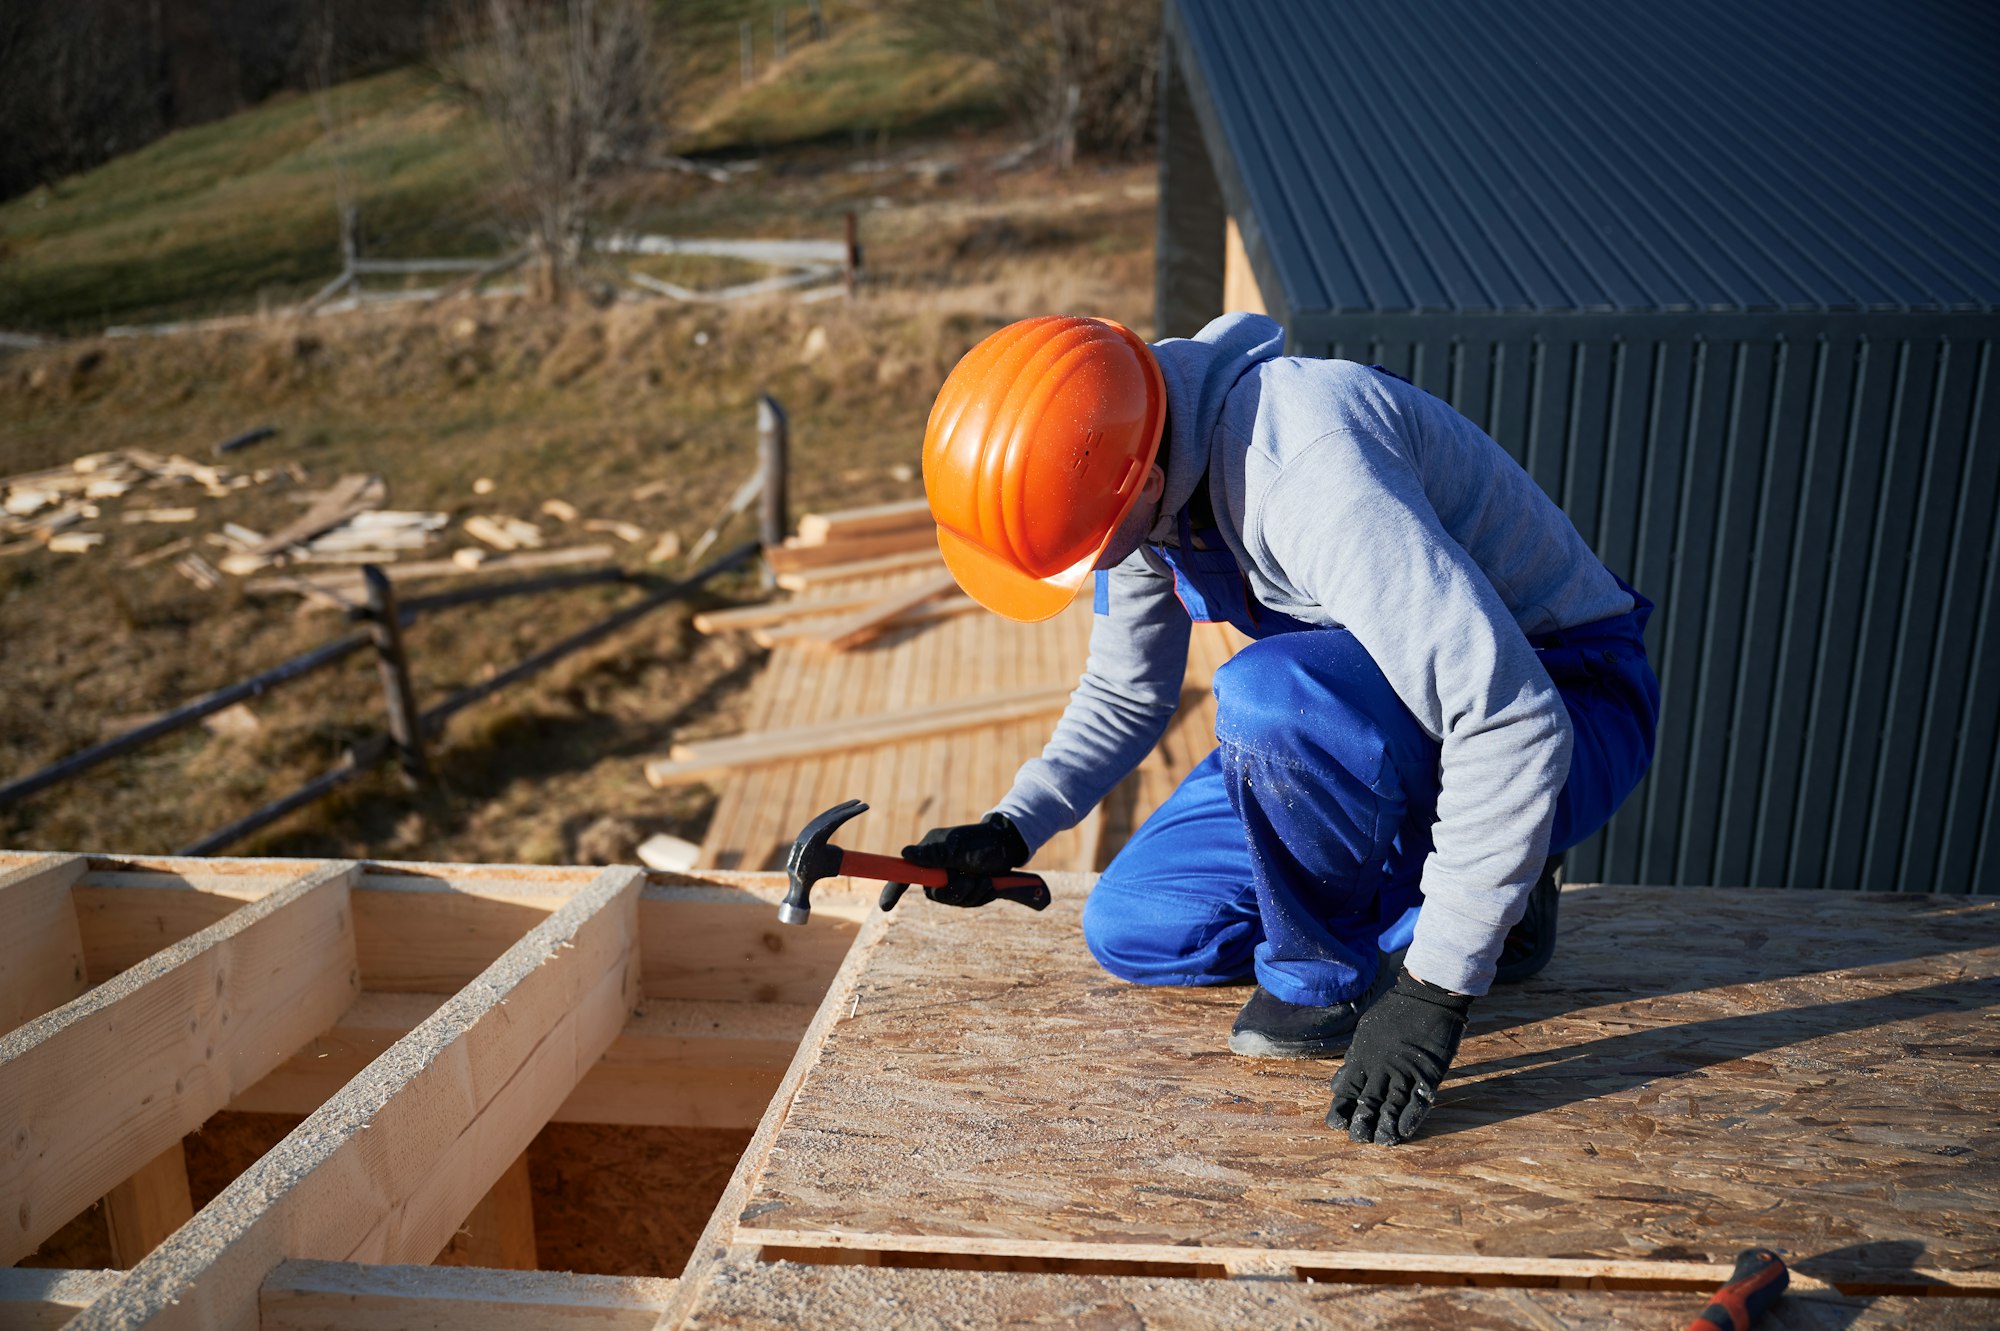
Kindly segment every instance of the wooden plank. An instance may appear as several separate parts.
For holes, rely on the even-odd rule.
[[[257,1326],[259,1286],[285,1257],[400,1263],[429,1260],[612,1042],[638,995],[638,871],[610,868],[519,942],[253,1166],[72,1325],[79,1331],[143,1325],[253,1330]]]
[[[844,540],[821,545],[797,544],[794,539],[781,546],[765,548],[765,558],[775,573],[783,574],[855,564],[884,557],[919,552],[936,555],[937,541],[935,528],[928,526]]]
[[[838,720],[786,730],[673,746],[671,758],[646,763],[647,778],[656,788],[709,779],[734,767],[786,761],[992,725],[1062,710],[1072,690],[1045,686],[935,704],[906,712],[844,717]]]
[[[506,1331],[652,1331],[675,1286],[675,1280],[655,1278],[289,1260],[280,1264],[264,1282],[259,1295],[259,1327],[264,1331]]]
[[[0,1030],[11,1030],[60,1006],[81,994],[88,987],[76,912],[71,901],[71,887],[88,866],[82,856],[48,855],[0,871]]]
[[[894,629],[933,624],[984,611],[979,603],[964,595],[950,595],[931,600],[900,613],[885,628]],[[751,630],[751,637],[757,645],[769,648],[810,641],[824,631],[811,623],[798,623]]]
[[[114,1262],[121,1268],[130,1268],[192,1217],[193,1209],[183,1145],[179,1140],[106,1195],[103,1201]]]
[[[645,993],[647,998],[816,1005],[845,957],[877,889],[843,880],[830,880],[815,887],[811,920],[805,927],[786,926],[776,919],[776,903],[783,898],[784,876],[768,876],[767,899],[711,889],[650,889],[640,904]]]
[[[121,1271],[87,1271],[27,1268],[0,1268],[0,1325],[25,1331],[53,1331],[68,1324],[78,1313],[116,1286],[123,1276]]]
[[[883,555],[875,558],[856,558],[851,562],[779,572],[776,581],[780,588],[795,592],[806,591],[827,584],[929,567],[942,562],[934,545],[930,548]]]
[[[866,588],[827,593],[812,597],[800,597],[695,614],[691,622],[697,631],[710,635],[786,623],[793,620],[848,612],[868,605],[882,594],[878,589]]]
[[[911,499],[824,513],[807,513],[799,519],[797,538],[801,544],[814,545],[864,536],[915,529],[930,531],[935,526],[927,498]]]
[[[1082,882],[1052,874],[1056,904],[1029,927],[994,911],[902,910],[872,953],[855,1002],[804,1081],[745,1209],[738,1241],[782,1245],[1127,1260],[1229,1261],[1266,1254],[1303,1267],[1588,1278],[1707,1279],[1725,1274],[1736,1250],[1761,1241],[1801,1255],[1820,1278],[1892,1291],[1934,1281],[1967,1290],[2000,1290],[2000,1121],[1988,1072],[1992,1005],[2000,975],[2000,902],[1901,895],[1698,889],[1582,888],[1565,892],[1562,947],[1543,976],[1484,998],[1424,1136],[1392,1151],[1354,1145],[1324,1127],[1326,1065],[1244,1060],[1223,1052],[1241,989],[1149,989],[1107,982],[1078,937]]]
[[[702,1292],[683,1331],[717,1331],[721,1328],[811,1326],[822,1331],[873,1331],[886,1323],[901,1327],[1143,1327],[1147,1331],[1234,1331],[1238,1328],[1283,1326],[1290,1331],[1430,1331],[1447,1326],[1489,1331],[1551,1331],[1587,1327],[1611,1331],[1653,1331],[1688,1323],[1704,1302],[1699,1292],[1400,1286],[1037,1272],[1028,1264],[1004,1270],[928,1269],[755,1260],[739,1249]],[[1771,1331],[1967,1331],[1994,1326],[2000,1299],[1847,1297],[1825,1290],[1788,1292],[1763,1325]]]
[[[877,636],[893,623],[901,621],[903,617],[956,590],[956,579],[947,571],[938,573],[896,591],[831,624],[819,628],[809,641],[834,651],[846,651]]]
[[[82,1210],[145,1166],[338,1018],[359,990],[348,888],[359,866],[332,863],[253,903],[0,1040],[0,1126],[10,1147],[0,1158],[0,1249],[6,1262],[17,1261]]]
[[[384,565],[383,570],[394,585],[441,578],[467,578],[540,571],[565,567],[607,565],[616,561],[616,550],[608,544],[596,544],[486,558],[476,563],[459,563],[455,558]],[[339,608],[341,603],[364,599],[366,589],[359,571],[352,574],[328,574],[308,579],[288,576],[253,580],[244,589],[253,594],[290,592],[322,595],[326,608]]]
[[[275,555],[386,501],[386,488],[377,477],[360,474],[351,474],[343,477],[299,518],[281,528],[249,552],[258,555]]]
[[[791,1058],[814,1010],[805,1003],[727,1002],[647,998],[550,1121],[669,1127],[755,1127]],[[363,993],[337,1024],[236,1099],[229,1107],[240,1111],[304,1115],[315,1111],[384,1051],[431,1016],[448,998],[447,994]],[[837,961],[826,972],[821,988],[830,980]]]
[[[434,1266],[516,1270],[538,1269],[533,1211],[533,1193],[526,1153],[517,1157],[474,1208],[437,1257]]]

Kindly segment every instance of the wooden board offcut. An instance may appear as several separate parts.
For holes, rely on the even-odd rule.
[[[1094,966],[1079,937],[1083,878],[1057,876],[1054,907],[1041,917],[924,907],[894,916],[802,1083],[742,1210],[737,1242],[882,1251],[1225,1262],[1265,1252],[1330,1279],[1358,1271],[1699,1281],[1726,1270],[1737,1250],[1760,1242],[1789,1250],[1808,1275],[1890,1291],[1941,1282],[1982,1291],[2000,1288],[2000,1084],[1992,1077],[1994,1008],[2000,1005],[2000,902],[1941,896],[1597,887],[1564,894],[1562,946],[1542,977],[1484,998],[1424,1136],[1395,1150],[1353,1144],[1323,1126],[1329,1064],[1237,1059],[1224,1044],[1244,989],[1148,989],[1112,982]]]
[[[1162,1278],[761,1263],[738,1259],[720,1268],[709,1282],[682,1331],[810,1326],[822,1331],[929,1331],[981,1327],[1074,1327],[1146,1331],[1221,1331],[1225,1328],[1280,1327],[1290,1331],[1561,1331],[1585,1327],[1608,1331],[1658,1331],[1690,1322],[1705,1300],[1689,1293],[1364,1285],[1246,1280]],[[1850,1298],[1819,1291],[1787,1296],[1760,1328],[1765,1331],[1970,1331],[1994,1326],[2000,1301],[1979,1298]]]

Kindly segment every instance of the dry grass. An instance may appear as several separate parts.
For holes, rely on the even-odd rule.
[[[24,472],[88,452],[134,445],[203,458],[216,440],[265,421],[284,432],[236,460],[243,466],[298,462],[318,484],[359,469],[387,477],[393,506],[536,516],[544,497],[692,540],[754,464],[754,394],[773,391],[794,419],[794,511],[915,496],[890,470],[915,464],[932,393],[952,362],[981,335],[1011,318],[1058,309],[1105,314],[1147,328],[1151,300],[1151,172],[1132,167],[1060,181],[1037,174],[961,179],[949,190],[820,168],[758,186],[760,208],[815,218],[879,197],[863,219],[872,277],[861,300],[687,308],[652,302],[553,311],[497,299],[152,340],[72,343],[0,360],[0,473]],[[638,762],[676,735],[732,730],[757,659],[739,643],[696,638],[669,611],[456,719],[439,756],[439,785],[412,797],[386,778],[364,782],[240,847],[247,853],[404,855],[446,860],[561,861],[576,855],[579,832],[606,815],[698,838],[709,808],[704,791],[651,791]],[[19,775],[96,740],[115,719],[162,709],[262,668],[337,633],[336,620],[246,598],[233,586],[202,594],[163,565],[128,572],[123,559],[184,530],[101,524],[108,542],[86,556],[33,553],[0,560],[0,773]],[[382,706],[371,664],[353,665],[259,701],[260,730],[244,739],[189,732],[0,813],[0,844],[53,849],[171,850],[328,767],[344,745],[378,728]],[[410,634],[422,700],[432,700],[605,613],[630,593],[597,589],[441,615]],[[268,531],[297,509],[274,486],[198,503],[203,532],[230,520]],[[805,358],[813,328],[825,329],[825,352]],[[643,502],[634,493],[659,480],[671,488]],[[482,475],[498,485],[484,500],[471,487]]]

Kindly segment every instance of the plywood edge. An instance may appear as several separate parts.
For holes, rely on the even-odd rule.
[[[535,1328],[587,1328],[591,1331],[647,1331],[667,1304],[677,1283],[674,1279],[406,1265],[383,1266],[308,1260],[289,1260],[277,1265],[259,1291],[259,1331],[396,1331],[419,1326],[436,1331],[531,1331]]]
[[[335,861],[313,869],[284,889],[245,905],[0,1040],[0,1115],[16,1148],[0,1165],[0,1257],[17,1262],[77,1213],[133,1176],[338,1018],[359,990],[349,889],[359,866]]]
[[[255,1331],[260,1285],[285,1257],[392,1262],[430,1259],[615,1037],[637,997],[639,870],[614,868],[535,928],[325,1104],[76,1321],[77,1331],[149,1326]]]
[[[1220,1266],[1224,1271],[1290,1269],[1317,1279],[1404,1275],[1421,1284],[1442,1277],[1484,1277],[1499,1282],[1611,1282],[1622,1288],[1717,1288],[1729,1279],[1733,1264],[1628,1258],[1566,1258],[1334,1249],[1258,1248],[1026,1239],[964,1235],[916,1235],[764,1228],[745,1222],[736,1231],[737,1244],[775,1250],[835,1250],[875,1255],[891,1266],[895,1254],[943,1254],[970,1257],[1018,1257],[1052,1262],[1115,1262]],[[1878,1280],[1859,1281],[1875,1291],[1939,1296],[2000,1294],[2000,1272],[1912,1267],[1906,1283],[1890,1290]],[[1817,1279],[1794,1270],[1793,1279],[1799,1289],[1829,1289],[1842,1282]]]
[[[794,1098],[831,1032],[858,1004],[857,990],[869,961],[896,917],[877,913],[864,924],[818,1008],[760,1122],[693,1249],[674,1297],[657,1323],[661,1329],[677,1327],[690,1313],[708,1279],[729,1261],[745,1205],[752,1192],[777,1135],[789,1113]]]

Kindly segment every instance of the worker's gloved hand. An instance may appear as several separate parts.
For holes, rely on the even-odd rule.
[[[929,868],[940,868],[959,873],[992,875],[1005,873],[1026,863],[1030,856],[1030,850],[1021,834],[1003,813],[993,812],[977,823],[930,829],[918,843],[904,847],[901,855],[910,862]]]
[[[1400,971],[1392,988],[1360,1019],[1339,1073],[1334,1077],[1327,1125],[1348,1130],[1352,1140],[1393,1146],[1414,1136],[1431,1110],[1437,1090],[1457,1052],[1473,999],[1430,984]]]
[[[953,877],[944,887],[925,887],[928,899],[952,906],[977,907],[993,902],[996,894],[988,879],[1023,865],[1030,857],[1030,850],[1020,832],[1005,815],[994,811],[977,823],[930,829],[918,843],[904,847],[902,857],[924,867],[946,869]]]

